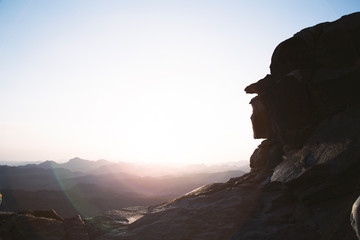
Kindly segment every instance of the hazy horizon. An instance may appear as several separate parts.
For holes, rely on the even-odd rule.
[[[105,159],[87,159],[80,157],[74,157],[69,159],[63,160],[57,160],[49,159],[37,161],[0,161],[0,165],[19,166],[21,166],[29,164],[40,164],[48,161],[52,161],[57,163],[59,164],[63,164],[75,159],[79,159],[88,161],[92,162],[105,161],[112,163],[120,163],[133,164],[141,166],[147,166],[151,165],[164,167],[183,168],[194,166],[198,166],[202,165],[207,167],[211,167],[223,165],[231,165],[235,167],[241,167],[249,164],[249,160],[225,161],[216,163],[212,163],[194,162],[168,166],[168,164],[166,163],[148,163],[136,162],[134,163],[126,161],[113,161]]]
[[[24,162],[8,161],[10,162],[0,161],[0,167],[18,167],[22,168],[24,167],[28,169],[30,173],[35,169],[52,169],[56,173],[60,169],[67,169],[75,173],[78,172],[85,172],[92,168],[92,174],[104,174],[106,175],[111,174],[116,176],[119,175],[123,175],[145,177],[168,177],[181,176],[195,174],[227,173],[240,171],[244,173],[250,171],[250,166],[249,161],[242,161],[224,162],[212,164],[199,163],[181,164],[149,163],[116,162],[109,161],[105,159],[93,160],[76,157],[65,161],[55,161],[51,160],[31,162],[26,161]]]
[[[86,159],[102,159],[137,163],[187,165],[195,163],[214,164],[247,160],[261,140],[252,140],[250,96],[245,95],[243,88],[268,74],[271,55],[277,45],[302,29],[326,21],[333,21],[344,15],[360,10],[360,1],[234,1],[141,1],[65,1],[21,0],[17,1],[3,0],[0,5],[0,162],[33,161],[65,161],[76,156]]]

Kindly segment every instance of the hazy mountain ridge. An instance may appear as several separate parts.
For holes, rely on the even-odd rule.
[[[174,174],[180,175],[186,173],[190,173],[219,172],[235,170],[249,171],[250,169],[249,165],[247,161],[231,162],[224,162],[224,163],[208,165],[204,164],[195,164],[178,167],[173,167],[168,165],[146,164],[137,164],[126,162],[112,162],[104,159],[93,161],[75,157],[64,163],[58,163],[51,160],[47,160],[43,162],[27,164],[16,165],[16,167],[22,167],[27,168],[31,167],[52,168],[61,168],[70,170],[74,172],[76,171],[83,172],[91,172],[95,174],[102,174],[106,172],[120,173],[121,172],[128,174],[140,176],[151,176],[176,175]]]
[[[67,162],[59,164],[54,161],[47,161],[37,164],[29,164],[22,166],[0,166],[0,190],[7,198],[7,209],[17,211],[28,209],[54,209],[63,216],[72,216],[80,212],[83,216],[98,215],[107,210],[139,205],[145,205],[156,204],[174,198],[205,184],[215,181],[224,182],[230,178],[244,174],[244,171],[236,170],[214,173],[187,173],[157,177],[131,175],[137,165],[122,163],[113,163],[105,160],[93,161],[77,158],[73,158]],[[74,208],[69,200],[81,207]],[[88,202],[87,206],[81,206],[83,202]],[[5,206],[1,206],[0,209],[5,210]]]

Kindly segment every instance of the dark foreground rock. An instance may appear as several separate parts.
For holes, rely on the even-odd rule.
[[[0,214],[0,235],[2,239],[43,239],[98,239],[153,240],[157,239],[180,240],[249,240],[281,240],[285,239],[300,240],[306,239],[311,240],[357,240],[356,234],[351,227],[350,216],[352,205],[360,194],[360,19],[360,13],[355,13],[330,23],[323,23],[301,31],[282,43],[275,49],[270,68],[271,74],[246,88],[245,92],[258,94],[251,102],[253,109],[252,121],[255,138],[266,138],[253,153],[250,160],[251,172],[243,176],[231,179],[227,182],[207,185],[169,202],[154,207],[140,207],[110,211],[103,215],[83,220],[79,216],[72,219],[47,218],[28,214],[16,214],[6,213]]]
[[[83,220],[80,216],[81,215],[78,215],[71,218],[65,219],[64,222],[64,229],[66,233],[67,237],[68,240],[87,240],[89,239],[89,235],[86,228],[85,224]]]
[[[42,217],[37,217],[27,213],[8,213],[0,212],[0,239],[5,240],[21,240],[25,239],[30,240],[46,239],[53,240],[62,240],[66,239],[66,234],[63,226],[63,222],[52,218]]]

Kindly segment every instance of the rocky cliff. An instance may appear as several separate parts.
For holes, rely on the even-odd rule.
[[[227,183],[206,185],[172,201],[157,206],[114,211],[101,218],[84,221],[90,239],[173,239],[203,239],[212,240],[269,239],[273,240],[296,239],[356,240],[356,234],[351,228],[349,217],[352,205],[360,193],[360,55],[360,12],[342,17],[338,21],[324,23],[302,30],[289,39],[279,44],[272,57],[269,75],[244,89],[248,93],[258,94],[252,100],[253,113],[251,118],[255,137],[265,139],[254,152],[250,160],[251,172],[241,177],[230,179]],[[103,228],[106,219],[111,227]],[[52,220],[63,224],[60,220]],[[8,220],[1,220],[7,224]]]

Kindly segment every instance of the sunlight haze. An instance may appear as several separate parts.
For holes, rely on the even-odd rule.
[[[211,164],[232,161],[248,160],[260,140],[253,140],[250,118],[252,109],[248,103],[253,96],[246,96],[243,88],[268,74],[271,55],[277,45],[301,29],[325,21],[333,21],[342,16],[360,10],[360,1],[207,1],[203,0],[193,1],[49,1],[42,0],[24,1],[1,0],[0,8],[0,161],[42,161],[46,160],[65,161],[76,156],[90,160],[102,159],[140,163],[183,164],[204,163]]]

